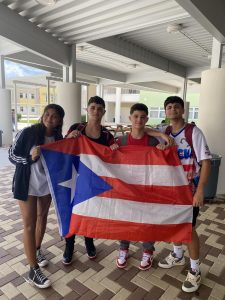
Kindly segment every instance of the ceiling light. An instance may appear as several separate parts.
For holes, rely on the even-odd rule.
[[[50,6],[55,5],[58,0],[35,0],[37,3],[45,6]]]
[[[166,31],[169,33],[175,33],[179,32],[183,29],[183,25],[181,24],[169,24],[167,27]]]
[[[78,52],[84,52],[85,50],[85,46],[77,46],[77,48],[76,48]]]
[[[136,64],[129,64],[128,63],[127,68],[132,69],[136,69],[138,65]]]

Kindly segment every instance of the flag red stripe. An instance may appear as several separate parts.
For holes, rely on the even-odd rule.
[[[129,200],[139,202],[144,202],[165,204],[192,205],[192,193],[190,188],[188,185],[184,186],[174,186],[176,187],[168,186],[153,186],[141,185],[129,184],[122,181],[116,178],[106,177],[100,177],[113,187],[113,189],[98,195],[100,197],[115,198]]]
[[[72,214],[70,226],[70,230],[66,237],[68,237],[74,234],[84,235],[89,237],[98,238],[118,240],[141,241],[156,241],[179,242],[187,243],[191,242],[192,230],[192,223],[178,224],[157,225],[151,224],[143,224],[128,222],[99,219],[97,218],[83,216]]]
[[[158,149],[154,147],[138,146],[124,146],[115,151],[112,156],[112,150],[108,147],[91,142],[86,137],[82,136],[78,138],[65,139],[54,143],[54,148],[51,144],[43,145],[42,148],[61,152],[68,154],[79,155],[80,153],[94,155],[98,156],[102,161],[113,164],[118,164],[149,165],[165,165],[178,166],[180,165],[180,161],[177,154],[177,147],[171,147],[163,151]]]
[[[190,164],[186,165],[183,165],[183,168],[185,172],[187,172],[191,170],[193,170],[193,165],[188,165]]]

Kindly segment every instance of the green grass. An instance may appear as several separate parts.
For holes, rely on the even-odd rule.
[[[36,119],[29,119],[29,123],[28,121],[23,119],[24,120],[20,120],[19,123],[25,123],[34,124],[38,123],[38,120]]]

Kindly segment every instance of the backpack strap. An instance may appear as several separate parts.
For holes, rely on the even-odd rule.
[[[193,124],[187,123],[185,126],[185,137],[187,142],[190,146],[192,150],[192,154],[193,158],[197,159],[196,158],[196,155],[194,150],[192,136],[193,132],[193,128],[196,126]]]
[[[83,132],[84,128],[85,130],[86,124],[87,123],[82,123],[78,124],[78,125],[76,129],[77,130],[81,132]]]
[[[128,138],[128,134],[126,134],[120,137],[119,138],[121,145],[122,146],[128,145],[127,144]]]
[[[148,146],[156,146],[160,143],[159,142],[156,138],[152,136],[148,136]]]
[[[172,132],[172,125],[171,127],[170,125],[166,127],[165,133],[166,135],[170,135]]]

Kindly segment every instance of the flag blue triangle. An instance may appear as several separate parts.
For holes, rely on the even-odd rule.
[[[68,154],[60,152],[44,149],[42,149],[42,154],[44,158],[48,171],[49,177],[51,182],[52,189],[54,194],[53,197],[57,205],[57,209],[58,217],[60,218],[62,235],[66,235],[69,229],[70,222],[70,218],[72,211],[73,206],[78,204],[102,193],[113,188],[110,185],[80,161],[80,157],[76,155]],[[72,177],[72,165],[74,166],[78,174],[78,176],[72,184],[76,185],[75,196],[73,197],[73,201],[71,201],[71,195],[72,189],[61,185],[59,185],[63,182],[70,180]]]

